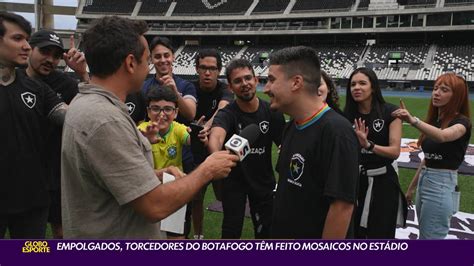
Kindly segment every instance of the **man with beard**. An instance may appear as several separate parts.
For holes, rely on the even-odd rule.
[[[70,38],[70,48],[65,54],[62,39],[55,32],[48,30],[41,30],[32,34],[29,43],[32,49],[28,62],[28,66],[25,73],[30,77],[45,83],[52,89],[64,100],[66,104],[70,103],[78,91],[78,81],[74,78],[56,69],[61,59],[64,59],[66,65],[73,69],[78,76],[83,81],[88,81],[89,77],[87,70],[87,66],[84,55],[75,48],[73,35]],[[57,239],[62,239],[61,211],[60,182],[60,162],[61,140],[62,126],[55,125],[51,125],[48,130],[47,149],[48,170],[47,174],[49,178],[49,188],[51,199],[48,221],[51,225],[53,237]]]
[[[45,148],[46,129],[50,120],[58,124],[63,124],[66,106],[56,94],[46,85],[28,77],[17,67],[26,65],[31,49],[28,40],[31,30],[31,24],[21,16],[12,13],[0,12],[0,115],[2,123],[0,123],[0,171],[2,175],[0,179],[0,238],[3,238],[8,229],[11,238],[28,238],[39,239],[45,237],[46,226],[48,215],[49,195],[48,195],[45,162],[46,155]]]
[[[226,73],[229,86],[236,96],[236,100],[218,112],[214,119],[209,140],[209,149],[211,153],[221,150],[224,143],[234,134],[240,134],[241,130],[251,124],[257,124],[262,133],[251,147],[251,153],[233,169],[227,178],[223,180],[222,202],[224,215],[222,227],[222,239],[228,239],[241,238],[247,196],[249,200],[250,210],[254,227],[255,238],[269,238],[273,204],[273,191],[275,187],[275,179],[273,171],[271,156],[272,152],[272,142],[280,146],[281,135],[285,122],[282,113],[270,111],[270,104],[256,97],[256,88],[258,80],[249,61],[242,59],[236,59],[227,64]]]

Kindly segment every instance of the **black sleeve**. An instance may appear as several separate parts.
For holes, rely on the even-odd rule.
[[[218,112],[214,118],[213,121],[212,127],[220,127],[224,129],[227,133],[228,135],[231,131],[232,132],[234,117],[232,113],[229,105],[224,108],[218,111]]]
[[[272,138],[273,141],[278,147],[281,143],[282,139],[282,134],[286,124],[284,116],[281,112],[274,112],[272,111]]]
[[[456,124],[460,124],[464,126],[468,132],[470,131],[472,126],[470,120],[464,116],[460,116],[452,120],[449,124],[449,126],[455,125]]]
[[[57,93],[59,93],[61,98],[63,99],[65,103],[69,104],[72,100],[78,93],[78,83],[79,83],[76,79],[69,75],[65,73],[59,71],[55,71],[41,80],[46,83],[51,89]]]
[[[66,102],[65,103],[69,104],[76,95],[77,95],[78,91],[78,83],[76,80],[69,76],[65,74],[64,75],[65,79],[64,80],[64,89],[61,95],[62,99]]]
[[[358,158],[359,154],[357,137],[352,129],[349,125],[334,127],[331,136],[326,136],[329,141],[326,145],[330,149],[324,150],[324,154],[327,154],[326,161],[329,170],[324,191],[324,195],[330,198],[343,200],[348,202],[355,203],[357,198],[357,188],[359,176],[359,169]]]
[[[60,104],[65,102],[49,87],[49,86],[43,83],[42,85],[41,83],[41,88],[43,95],[44,105],[44,109],[43,111],[45,116],[49,116],[51,112],[52,111]]]
[[[396,118],[391,115],[393,111],[398,110],[399,108],[398,106],[388,103],[386,103],[384,109],[384,120],[388,122],[388,124],[391,124]]]

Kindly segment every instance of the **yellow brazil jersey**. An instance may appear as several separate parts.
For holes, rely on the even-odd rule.
[[[154,162],[154,169],[161,169],[170,166],[175,166],[182,170],[183,170],[182,163],[182,151],[183,145],[185,145],[189,136],[189,134],[186,129],[186,126],[177,122],[173,121],[170,126],[167,133],[163,136],[160,136],[161,140],[157,143],[152,145],[152,150]],[[143,122],[138,126],[139,130],[144,131],[151,122]]]

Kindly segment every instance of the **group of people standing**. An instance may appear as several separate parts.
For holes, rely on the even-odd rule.
[[[399,107],[385,102],[375,73],[369,68],[358,68],[350,75],[344,109],[339,109],[339,99],[333,82],[321,68],[317,52],[308,46],[289,47],[275,52],[269,58],[268,81],[264,88],[270,103],[256,96],[258,80],[251,63],[243,59],[234,59],[226,65],[226,84],[218,80],[223,61],[215,49],[200,50],[194,61],[199,80],[192,83],[173,75],[174,50],[169,39],[157,36],[149,44],[144,37],[146,23],[113,16],[99,19],[83,36],[83,53],[75,49],[72,40],[70,50],[63,54],[62,43],[53,32],[43,31],[34,34],[28,43],[31,27],[23,17],[9,13],[0,13],[0,116],[5,120],[3,132],[4,148],[0,155],[3,176],[0,200],[0,237],[9,229],[11,238],[43,238],[49,209],[55,209],[56,221],[59,213],[66,238],[162,238],[159,221],[189,202],[184,234],[168,234],[168,238],[183,238],[189,236],[192,216],[195,239],[203,238],[203,200],[207,185],[213,182],[216,194],[223,204],[222,239],[241,238],[246,202],[248,198],[256,238],[394,238],[397,225],[405,225],[407,210],[416,188],[416,208],[420,225],[420,239],[444,238],[448,234],[450,218],[458,209],[457,170],[463,159],[470,137],[471,128],[467,83],[463,78],[449,72],[436,79],[426,122],[413,117],[402,102]],[[401,190],[394,161],[399,156],[403,120],[422,132],[419,143],[426,155],[406,193]],[[225,142],[251,124],[257,125],[260,133],[248,156],[240,163],[237,156],[222,150]],[[61,169],[61,204],[49,208],[46,178],[56,176],[54,197],[58,203],[59,169]],[[62,57],[85,83],[81,84],[54,70]],[[272,165],[272,144],[280,148],[276,168],[279,178],[277,184]],[[163,173],[173,174],[177,181],[162,184]],[[153,63],[157,75],[148,79],[149,63]],[[192,121],[201,127],[198,133],[187,128]],[[61,221],[56,223],[55,236],[62,237]],[[62,125],[62,150],[59,161],[59,144]],[[85,72],[87,60],[91,77]],[[283,114],[289,115],[290,121],[286,122]]]

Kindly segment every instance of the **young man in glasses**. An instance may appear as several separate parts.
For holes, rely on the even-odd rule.
[[[285,123],[284,117],[282,113],[270,110],[270,103],[258,98],[256,92],[258,81],[251,63],[244,59],[234,59],[226,65],[226,74],[229,87],[236,96],[235,101],[218,112],[213,121],[213,125],[209,139],[209,151],[213,153],[222,149],[225,142],[234,134],[240,134],[243,129],[251,124],[257,124],[261,132],[251,147],[250,154],[232,170],[227,178],[223,179],[222,190],[223,219],[222,228],[222,239],[237,239],[241,237],[247,197],[254,227],[255,239],[265,239],[270,237],[270,231],[273,208],[273,192],[276,183],[272,163],[272,147],[273,143],[279,146],[281,142],[281,136]]]
[[[218,110],[223,108],[233,101],[234,95],[228,88],[226,83],[220,81],[218,78],[222,68],[222,60],[217,50],[213,49],[202,49],[196,56],[195,61],[196,71],[199,79],[193,82],[197,92],[198,101],[195,120],[198,120],[205,127],[201,135],[206,135],[211,127],[213,119]],[[194,239],[203,239],[203,201],[207,186],[206,186],[196,195],[192,205],[192,215],[194,234]],[[207,150],[200,141],[193,141],[191,145],[195,164],[197,165],[204,161],[209,154]],[[214,192],[219,196],[218,188],[214,184]]]

